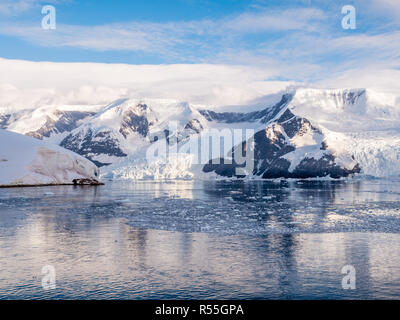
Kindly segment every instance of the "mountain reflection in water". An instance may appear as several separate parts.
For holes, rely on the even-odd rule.
[[[85,299],[204,299],[248,299],[317,299],[400,298],[400,219],[400,181],[359,180],[355,181],[314,181],[196,182],[184,181],[168,182],[112,183],[97,187],[75,187],[69,186],[0,190],[0,299],[24,298]],[[56,268],[57,289],[46,291],[41,288],[42,266],[52,265]],[[343,290],[341,270],[347,264],[356,268],[356,290]]]

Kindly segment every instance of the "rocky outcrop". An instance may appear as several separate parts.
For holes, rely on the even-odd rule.
[[[252,122],[259,121],[262,123],[266,123],[270,121],[276,117],[282,109],[288,105],[293,98],[293,94],[288,93],[284,94],[279,102],[271,107],[266,108],[262,110],[246,113],[225,112],[221,113],[216,112],[208,110],[200,110],[199,112],[209,121],[214,121],[226,123]]]
[[[189,140],[193,135],[197,135],[201,133],[204,129],[204,128],[201,123],[198,119],[192,119],[184,126],[183,130],[178,130],[177,132],[173,133],[168,130],[164,130],[162,133],[158,133],[158,139],[164,135],[165,138],[168,144],[171,145],[180,144],[185,142]]]
[[[96,114],[92,112],[68,111],[56,111],[54,114],[55,119],[49,116],[46,117],[46,122],[42,127],[37,130],[26,133],[26,135],[39,139],[48,138],[53,134],[58,134],[71,131],[77,128],[79,121],[87,118]]]
[[[111,105],[102,112],[85,124],[73,131],[61,141],[60,146],[73,151],[85,157],[93,162],[100,167],[107,165],[119,158],[128,156],[126,148],[129,150],[133,146],[129,143],[148,137],[150,127],[153,125],[156,118],[153,112],[147,105],[142,103],[136,104],[130,104],[129,101],[122,100],[117,103]]]
[[[90,160],[98,166],[101,167],[110,163],[108,163],[99,161],[94,159],[94,156],[103,155],[119,157],[124,157],[128,155],[122,150],[118,139],[111,130],[105,130],[97,132],[91,129],[69,134],[59,145],[85,157]]]
[[[104,183],[102,183],[95,179],[90,179],[85,178],[81,179],[73,179],[72,183],[74,184],[72,185],[104,185]]]
[[[220,176],[229,177],[243,177],[243,175],[237,173],[237,168],[245,167],[247,163],[239,163],[234,159],[238,158],[235,153],[241,153],[240,156],[246,156],[250,147],[254,155],[251,159],[245,161],[253,161],[251,175],[258,176],[266,179],[275,178],[303,178],[328,177],[337,178],[344,177],[360,172],[360,166],[350,155],[346,155],[346,161],[347,165],[342,165],[343,161],[338,161],[334,153],[325,142],[324,135],[320,130],[312,125],[307,119],[295,116],[288,108],[275,122],[270,124],[263,130],[257,132],[252,138],[252,143],[245,141],[231,150],[226,158],[217,159],[212,160],[202,168],[204,173],[214,172]]]
[[[10,114],[2,114],[4,115],[0,115],[0,129],[6,129],[7,127],[8,122],[11,116]]]
[[[149,134],[149,127],[153,125],[154,123],[148,119],[148,114],[150,111],[149,107],[145,104],[139,104],[135,106],[128,109],[123,113],[123,117],[121,121],[121,125],[119,131],[125,139],[129,135],[136,132],[142,136],[145,137]]]

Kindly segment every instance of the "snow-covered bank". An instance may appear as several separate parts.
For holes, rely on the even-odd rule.
[[[254,167],[246,178],[284,178],[339,177],[356,174],[377,177],[400,176],[400,100],[397,96],[375,92],[368,89],[341,89],[329,90],[305,88],[288,88],[288,90],[266,97],[255,104],[222,108],[166,99],[142,99],[122,98],[102,106],[44,106],[37,110],[22,110],[10,113],[0,107],[0,127],[60,145],[92,161],[102,168],[103,175],[106,179],[117,180],[214,179],[222,173],[232,176],[232,168],[225,166],[204,168],[211,159],[229,158],[229,151],[245,142],[249,137],[244,135],[245,131],[252,130],[256,143]],[[218,145],[221,135],[226,143],[225,135],[228,131],[228,140],[235,136],[234,129],[244,134],[226,144],[222,150]],[[157,148],[161,150],[156,157],[148,157],[147,150]],[[212,145],[207,147],[209,139]]]
[[[29,137],[4,130],[0,130],[0,187],[13,186],[31,186],[48,185],[71,184],[100,184],[98,179],[99,173],[98,168],[88,160],[70,151],[55,145]]]

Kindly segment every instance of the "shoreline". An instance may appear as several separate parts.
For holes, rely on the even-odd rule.
[[[95,186],[100,186],[105,185],[105,183],[99,182],[100,183],[84,184],[65,183],[59,184],[31,184],[11,185],[0,185],[0,189],[13,188],[27,188],[40,187],[59,186],[81,186],[79,187],[88,186],[92,187]]]

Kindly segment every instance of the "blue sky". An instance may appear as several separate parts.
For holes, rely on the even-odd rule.
[[[364,68],[372,64],[385,69],[398,70],[400,46],[400,0],[203,0],[136,0],[132,1],[112,0],[0,0],[0,57],[10,59],[62,62],[93,62],[139,64],[215,64],[248,65],[269,69],[268,80],[317,81],[335,73]],[[57,20],[57,30],[42,30],[41,25],[42,16],[41,7],[49,3],[56,8]],[[342,15],[341,8],[345,5],[354,5],[357,15],[357,29],[345,31],[341,26]]]
[[[220,105],[241,104],[293,85],[330,88],[346,88],[366,87],[398,94],[400,90],[400,0],[154,0],[0,0],[0,105],[19,106],[28,104],[59,103],[106,103],[123,96],[170,98],[194,102]],[[41,26],[43,15],[41,11],[43,5],[53,5],[56,9],[56,30],[44,30]],[[357,25],[355,30],[342,29],[343,5],[353,5],[356,10]],[[71,64],[71,62],[83,62],[86,64]]]

